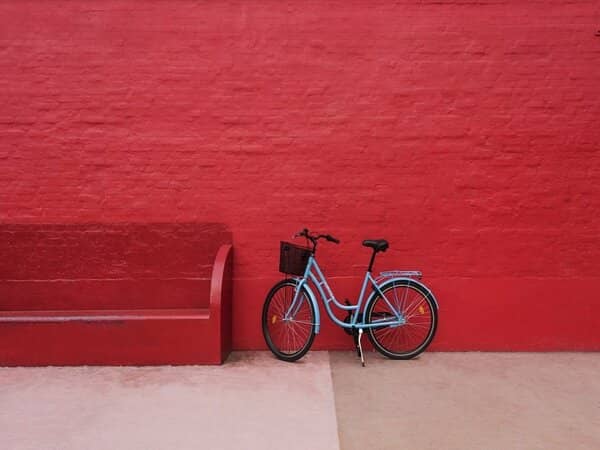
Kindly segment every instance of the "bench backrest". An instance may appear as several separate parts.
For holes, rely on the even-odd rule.
[[[185,308],[207,307],[211,272],[217,250],[222,244],[231,242],[231,234],[223,224],[191,223],[162,223],[140,224],[123,223],[119,224],[70,224],[66,225],[0,224],[0,310],[122,309]]]

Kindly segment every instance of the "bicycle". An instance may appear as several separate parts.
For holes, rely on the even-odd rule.
[[[262,330],[267,346],[278,359],[290,362],[297,361],[307,353],[320,329],[320,314],[317,299],[313,289],[315,287],[330,319],[353,336],[357,353],[365,367],[361,340],[365,329],[374,348],[386,357],[393,359],[411,359],[423,352],[433,340],[437,327],[439,306],[431,290],[419,281],[423,275],[418,271],[385,271],[375,278],[371,274],[376,255],[387,250],[390,244],[384,239],[362,241],[362,245],[373,250],[356,305],[345,301],[344,305],[337,300],[317,262],[315,254],[318,242],[321,238],[338,245],[340,241],[330,235],[312,234],[305,228],[293,237],[305,237],[307,241],[304,247],[287,242],[280,242],[280,272],[290,276],[274,285],[266,297],[262,314]],[[343,321],[334,316],[331,304],[349,314]],[[372,289],[365,303],[365,296],[368,285]]]

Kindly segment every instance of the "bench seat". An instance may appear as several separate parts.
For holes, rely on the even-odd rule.
[[[0,324],[16,322],[36,323],[41,322],[116,322],[130,320],[169,320],[192,319],[208,319],[211,311],[207,308],[199,308],[197,309],[151,309],[129,310],[70,310],[48,311],[0,311]]]

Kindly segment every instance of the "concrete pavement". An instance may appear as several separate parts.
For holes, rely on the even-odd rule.
[[[278,362],[267,352],[237,352],[222,367],[134,367],[0,368],[0,448],[8,450],[134,449],[320,449],[329,450],[380,449],[600,449],[600,353],[426,353],[413,361],[391,361],[369,351],[364,369],[352,352],[311,352],[297,364]]]
[[[335,449],[339,447],[328,353],[313,352],[299,364],[287,364],[277,361],[265,352],[233,354],[224,366],[147,367],[0,368],[0,450],[106,450],[269,449],[278,450]]]
[[[369,352],[367,370],[362,369],[349,354],[331,353],[331,359],[337,415],[341,446],[344,450],[373,449],[410,449],[503,450],[600,449],[600,353],[426,353],[413,361],[393,361]]]

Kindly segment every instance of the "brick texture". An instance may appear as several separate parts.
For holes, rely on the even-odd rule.
[[[352,299],[369,256],[359,243],[365,237],[387,237],[392,247],[377,263],[377,268],[420,268],[442,304],[440,329],[433,348],[511,350],[600,349],[600,308],[596,299],[600,286],[600,36],[600,4],[596,1],[356,1],[127,1],[0,1],[0,221],[4,223],[221,222],[232,228],[235,248],[234,347],[264,349],[260,329],[260,309],[267,290],[277,278],[278,242],[304,226],[338,236],[342,246],[322,245],[319,260],[341,295]],[[327,323],[315,344],[317,348],[347,348],[349,337]]]

